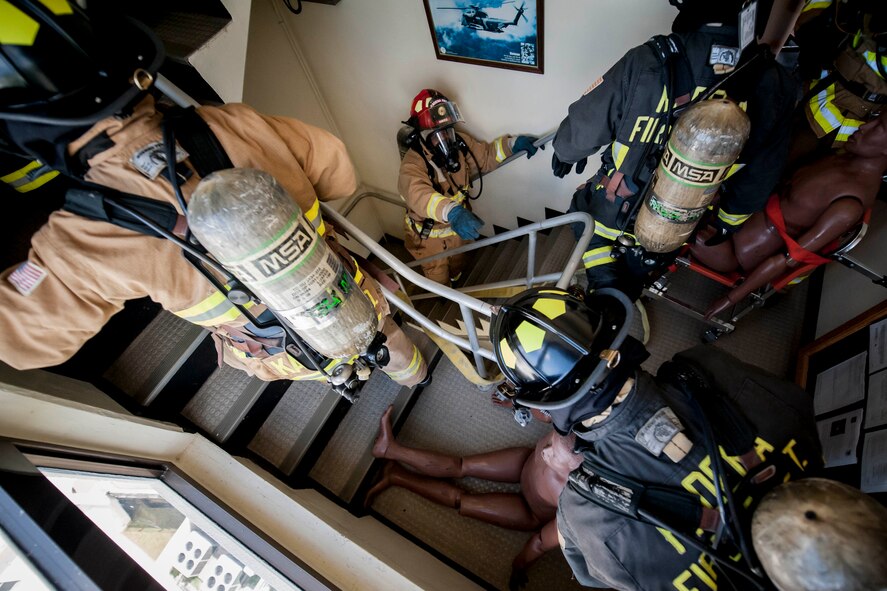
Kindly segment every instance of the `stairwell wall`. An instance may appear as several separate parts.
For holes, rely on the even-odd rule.
[[[458,102],[466,121],[465,129],[478,138],[490,140],[504,133],[543,135],[555,129],[574,100],[630,48],[643,42],[653,34],[667,32],[676,11],[664,0],[547,0],[544,4],[544,75],[437,60],[422,1],[416,0],[342,0],[334,6],[306,2],[301,15],[290,15],[279,0],[253,0],[244,97],[246,102],[271,113],[294,116],[336,132],[344,140],[365,185],[396,195],[399,154],[394,136],[407,115],[410,100],[421,88],[434,87]],[[565,212],[575,187],[585,179],[574,174],[562,180],[551,176],[550,148],[528,161],[518,161],[485,179],[484,196],[474,204],[476,211],[488,224],[485,233],[492,234],[491,223],[514,229],[517,216],[536,221],[543,219],[545,206]],[[378,205],[374,208],[385,231],[401,236],[403,210],[393,206]],[[363,225],[367,217],[358,209],[351,218]],[[589,174],[597,169],[596,157],[589,160]]]

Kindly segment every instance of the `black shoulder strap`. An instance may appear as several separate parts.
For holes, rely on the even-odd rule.
[[[196,172],[202,177],[216,171],[234,167],[223,147],[206,122],[200,116],[192,106],[188,108],[176,108],[166,114],[164,118],[172,123],[176,139],[189,155],[189,159]]]
[[[70,188],[65,195],[65,201],[62,209],[89,219],[105,222],[153,237],[161,238],[164,236],[152,228],[151,223],[171,233],[175,231],[181,217],[173,205],[159,201],[118,191],[103,186],[94,186],[90,183],[83,183],[82,188]]]

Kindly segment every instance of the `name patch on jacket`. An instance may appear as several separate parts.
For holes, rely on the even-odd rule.
[[[738,61],[740,52],[739,48],[716,45],[712,45],[710,52],[709,63],[713,68],[715,74],[723,74],[728,73],[734,70]]]
[[[7,279],[16,289],[20,293],[25,296],[29,296],[46,277],[47,273],[43,268],[32,262],[27,261],[22,263],[9,275]]]
[[[136,169],[148,178],[154,180],[165,169],[167,165],[164,145],[162,141],[157,141],[149,144],[136,151],[132,156],[130,162]],[[188,157],[188,153],[177,144],[175,147],[177,163],[183,162]]]

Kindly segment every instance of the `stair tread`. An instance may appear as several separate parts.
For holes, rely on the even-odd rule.
[[[148,405],[186,361],[188,357],[209,334],[205,329],[180,318],[162,309],[151,322],[131,343],[105,372],[102,377],[143,405]]]
[[[248,411],[257,400],[268,383],[252,377],[238,369],[225,365],[215,371],[191,399],[182,411],[183,416],[209,434],[217,442],[224,442],[234,431]]]

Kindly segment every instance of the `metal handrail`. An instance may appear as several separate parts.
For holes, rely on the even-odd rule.
[[[494,360],[492,353],[480,347],[472,310],[491,318],[496,308],[463,292],[435,282],[418,273],[385,249],[337,211],[325,203],[321,203],[323,215],[332,225],[357,242],[389,266],[398,278],[402,278],[430,292],[459,304],[468,340],[441,328],[382,286],[382,291],[389,302],[419,323],[423,328],[452,343],[472,353],[478,373],[483,378],[488,377],[482,359]],[[564,270],[560,275],[557,286],[563,290],[567,287],[593,234],[594,222],[589,213],[575,212],[529,225],[449,251],[449,254],[481,248],[519,236],[527,235],[534,236],[538,231],[562,225],[579,223],[583,224],[583,231]],[[527,286],[549,280],[553,274],[534,278],[531,270],[530,276],[517,283],[526,282]]]
[[[368,191],[359,194],[352,198],[340,211],[344,216],[348,216],[360,201],[368,197],[372,197],[407,210],[405,202],[401,199],[373,191]],[[522,150],[512,154],[500,163],[498,167],[489,173],[484,173],[488,175],[521,158],[526,154],[526,150]],[[539,138],[534,142],[534,146],[540,148],[554,139],[555,131]]]

